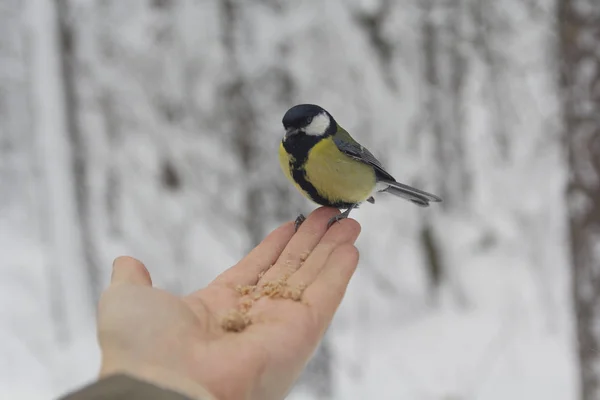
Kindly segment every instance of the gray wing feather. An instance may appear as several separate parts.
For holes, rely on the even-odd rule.
[[[334,142],[340,151],[352,158],[369,165],[373,166],[377,174],[377,179],[396,181],[384,168],[381,163],[368,149],[356,142],[349,142],[342,139],[334,137]]]
[[[434,195],[398,182],[386,171],[380,162],[369,150],[355,141],[350,136],[350,141],[344,140],[343,136],[348,135],[344,130],[344,134],[333,138],[334,142],[340,151],[352,158],[363,163],[370,165],[375,169],[377,181],[385,182],[389,185],[384,191],[403,198],[423,207],[427,207],[430,202],[441,202],[440,198]]]

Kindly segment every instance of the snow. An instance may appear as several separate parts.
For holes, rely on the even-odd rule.
[[[221,0],[176,3],[160,11],[141,1],[68,0],[77,39],[77,94],[89,193],[87,208],[101,288],[107,284],[112,258],[124,253],[144,260],[158,286],[182,294],[209,283],[214,276],[237,261],[254,243],[243,222],[253,211],[261,222],[260,233],[313,208],[284,180],[277,165],[276,148],[283,132],[279,121],[288,107],[297,103],[319,103],[385,164],[398,180],[436,194],[446,185],[451,199],[424,210],[384,194],[351,214],[363,225],[358,245],[362,260],[326,338],[335,356],[331,361],[334,399],[494,400],[505,399],[576,400],[578,391],[578,373],[571,297],[564,185],[567,173],[559,136],[559,110],[552,54],[554,13],[549,1],[539,1],[543,18],[533,16],[518,0],[489,6],[487,40],[498,69],[493,70],[475,39],[480,39],[471,14],[462,16],[458,44],[448,35],[449,3],[425,17],[423,5],[415,1],[399,6],[392,2],[377,30],[393,49],[388,63],[382,62],[371,35],[357,20],[376,14],[386,1],[270,2],[235,1],[235,18],[226,32]],[[94,332],[95,303],[84,248],[71,161],[74,149],[68,137],[54,2],[31,0],[0,6],[0,30],[12,32],[0,38],[0,140],[10,145],[0,160],[0,253],[0,398],[35,400],[58,396],[97,378],[100,356]],[[441,87],[430,93],[424,70],[422,17],[438,28]],[[421,237],[423,227],[431,226],[444,266],[442,283],[432,297]],[[444,148],[453,154],[462,145],[465,154],[442,167],[436,155],[430,94],[442,103]],[[454,99],[449,78],[454,70],[448,65],[454,43],[466,61],[461,99]],[[256,146],[247,165],[235,146],[248,134]],[[292,400],[318,399],[310,385],[301,385],[288,396]],[[170,166],[179,182],[174,189],[163,181],[165,164]],[[261,203],[256,210],[247,210],[248,192],[257,189]],[[451,101],[458,101],[462,120],[455,120]]]

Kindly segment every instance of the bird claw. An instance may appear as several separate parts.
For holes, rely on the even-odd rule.
[[[297,232],[302,223],[306,220],[306,218],[303,214],[299,214],[294,223],[295,231],[296,232]]]
[[[348,216],[343,213],[341,214],[339,214],[329,219],[327,226],[328,229],[335,223],[347,218]]]

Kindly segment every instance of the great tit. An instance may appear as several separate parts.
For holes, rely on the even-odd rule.
[[[304,196],[321,205],[346,210],[329,220],[328,228],[334,223],[348,217],[352,209],[365,201],[374,204],[373,194],[379,192],[386,192],[410,201],[422,207],[428,207],[430,202],[441,202],[441,198],[398,182],[389,174],[371,152],[354,140],[335,120],[330,113],[318,105],[308,104],[300,104],[289,109],[281,120],[286,131],[279,148],[279,161],[284,174]],[[304,216],[300,214],[296,220],[296,231],[304,220]]]

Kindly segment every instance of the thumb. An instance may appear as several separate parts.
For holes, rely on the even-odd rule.
[[[120,256],[115,259],[113,263],[113,269],[111,279],[111,285],[122,284],[129,284],[145,286],[152,286],[152,283],[150,275],[146,267],[138,260],[134,258],[126,256]]]

